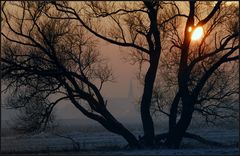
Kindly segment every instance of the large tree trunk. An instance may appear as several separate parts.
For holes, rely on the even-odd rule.
[[[60,81],[64,84],[69,95],[69,97],[74,106],[86,116],[89,118],[94,120],[98,122],[104,127],[111,132],[112,132],[121,136],[128,142],[129,146],[133,148],[137,148],[139,147],[139,143],[135,136],[126,128],[119,122],[115,119],[111,113],[105,108],[107,107],[99,107],[98,109],[98,113],[99,113],[103,116],[98,115],[94,113],[89,112],[80,105],[76,100],[69,86],[66,82],[62,81]],[[95,103],[96,101],[92,98],[90,99],[88,99],[88,103]],[[98,105],[100,104],[96,104],[96,106]]]
[[[127,141],[129,146],[132,148],[139,148],[140,146],[138,141],[134,135],[120,123],[117,121],[109,121],[111,122],[107,122],[103,124],[101,123],[105,128],[112,132],[121,136]]]
[[[151,101],[152,99],[153,88],[155,80],[159,62],[161,50],[160,31],[159,33],[157,22],[157,15],[158,9],[156,9],[151,1],[145,1],[144,3],[146,7],[147,7],[149,11],[148,14],[150,21],[150,28],[148,33],[146,37],[147,37],[148,44],[150,53],[149,52],[150,60],[150,65],[146,74],[144,84],[144,90],[141,103],[141,115],[144,132],[144,145],[148,147],[152,147],[154,144],[154,135],[155,137],[154,130],[154,126],[152,118],[150,112]]]
[[[171,138],[172,140],[171,136],[173,136],[174,130],[176,127],[177,112],[178,106],[180,100],[180,96],[179,92],[178,92],[175,97],[171,105],[170,111],[169,122],[169,127],[168,134],[166,142],[167,146],[171,141],[172,143]]]
[[[144,90],[141,103],[141,115],[144,132],[144,145],[148,147],[150,147],[154,145],[154,126],[151,114],[150,115],[151,98],[152,100],[153,86],[155,81],[159,60],[160,55],[160,51],[157,51],[158,55],[154,55],[157,56],[150,62],[150,66],[147,72],[145,77]]]
[[[192,116],[194,109],[194,104],[190,97],[188,96],[184,96],[186,97],[182,97],[182,104],[183,106],[181,116],[176,126],[172,132],[173,133],[169,133],[167,142],[167,146],[170,148],[179,148],[182,140],[188,127],[189,127],[192,117]]]
[[[117,121],[107,109],[104,109],[102,113],[105,118],[106,119],[104,123],[99,122],[105,127],[105,128],[114,133],[121,135],[128,143],[130,147],[134,148],[138,148],[140,147],[139,142],[133,134],[119,122]]]
[[[185,29],[184,36],[184,41],[181,48],[181,55],[179,67],[178,76],[179,98],[181,97],[183,106],[180,119],[174,129],[173,131],[171,128],[171,131],[168,136],[168,138],[166,142],[168,147],[171,148],[179,148],[180,144],[185,133],[190,123],[192,117],[193,109],[193,103],[190,96],[188,88],[188,84],[189,72],[187,64],[188,60],[189,44],[190,46],[191,39],[191,35],[188,30],[189,27],[194,25],[194,9],[195,1],[190,1],[190,10]],[[176,111],[177,107],[178,106],[172,106],[174,107],[172,111]],[[174,123],[170,123],[172,124],[168,126],[170,126],[174,127]],[[175,121],[170,121],[173,122]]]

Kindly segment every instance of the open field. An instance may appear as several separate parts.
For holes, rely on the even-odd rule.
[[[221,142],[232,146],[224,148],[216,147],[211,147],[190,139],[184,139],[182,144],[182,148],[178,150],[160,149],[136,150],[130,150],[124,148],[126,144],[125,140],[120,137],[109,132],[105,130],[101,127],[95,126],[75,126],[69,127],[71,126],[62,126],[53,131],[32,135],[21,134],[7,133],[7,129],[2,129],[1,149],[3,153],[58,153],[81,154],[94,154],[98,155],[103,154],[130,155],[189,155],[238,155],[239,151],[237,145],[239,138],[239,134],[238,129],[226,128],[221,128],[217,127],[213,128],[193,128],[188,131],[200,135],[208,139]],[[141,133],[141,127],[136,125],[128,126],[131,130],[134,130],[134,134],[138,137]],[[157,133],[161,133],[163,132],[162,128],[157,129]]]

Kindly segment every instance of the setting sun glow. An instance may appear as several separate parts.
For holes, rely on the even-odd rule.
[[[192,33],[191,39],[194,41],[199,40],[203,35],[203,28],[202,27],[198,27],[194,29]],[[190,33],[192,30],[191,26],[189,29]]]

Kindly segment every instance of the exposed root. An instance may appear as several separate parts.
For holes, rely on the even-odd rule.
[[[228,145],[218,142],[210,140],[208,140],[198,135],[192,133],[186,132],[184,136],[184,138],[189,138],[197,141],[203,144],[210,145],[210,146],[225,147],[234,146],[232,145]],[[163,134],[159,134],[155,136],[155,141],[157,144],[161,144],[166,140],[168,133],[161,133]]]
[[[234,146],[238,147],[238,143],[234,144],[226,144],[215,141],[209,140],[204,138],[199,135],[194,134],[192,133],[186,132],[184,136],[184,138],[187,138],[195,140],[203,144],[212,146],[221,147],[230,147]],[[159,134],[155,136],[155,146],[152,148],[157,147],[163,147],[163,146],[167,147],[165,142],[167,138],[168,134],[169,133],[161,133],[163,134]],[[139,143],[141,148],[144,148],[145,147],[143,143],[143,137],[139,137]],[[131,149],[132,148],[128,145],[123,148],[127,149]]]

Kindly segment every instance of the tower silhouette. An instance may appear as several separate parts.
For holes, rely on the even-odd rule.
[[[133,97],[133,89],[132,84],[132,80],[130,80],[129,88],[128,93],[128,99],[133,99],[134,95]]]

